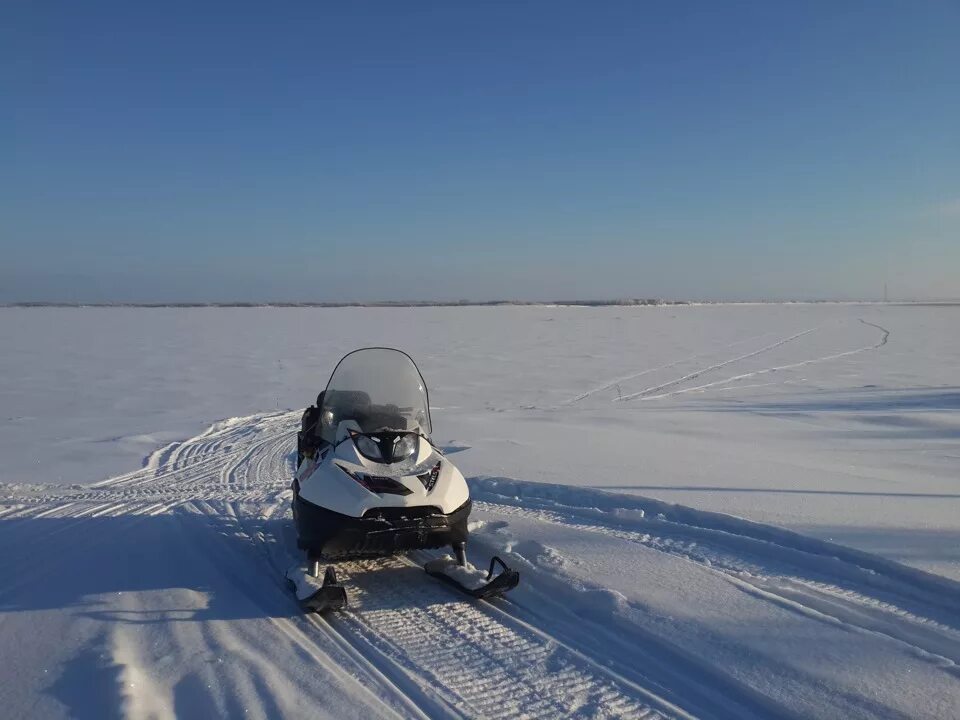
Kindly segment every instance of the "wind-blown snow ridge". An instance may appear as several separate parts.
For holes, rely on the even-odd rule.
[[[727,515],[695,509],[640,496],[616,494],[597,490],[542,483],[527,483],[506,478],[476,477],[468,479],[474,500],[523,509],[528,512],[565,513],[568,520],[579,520],[599,530],[627,530],[665,533],[680,538],[679,532],[697,542],[710,538],[725,545],[753,546],[766,551],[786,551],[805,556],[805,562],[823,574],[832,566],[841,568],[851,584],[895,586],[904,595],[921,597],[932,606],[957,610],[955,619],[960,621],[960,583],[879,556],[796,533],[788,530]],[[553,522],[557,516],[544,515]]]

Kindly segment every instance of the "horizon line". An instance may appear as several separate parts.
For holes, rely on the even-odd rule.
[[[470,300],[446,301],[439,300],[331,301],[264,301],[186,302],[89,302],[27,301],[0,303],[0,308],[225,308],[309,308],[388,307],[405,308],[428,307],[483,307],[506,306],[537,307],[565,306],[572,307],[649,307],[703,305],[754,305],[821,304],[922,305],[947,306],[960,305],[960,299],[930,299],[926,300],[906,299],[897,300],[865,299],[782,299],[778,300],[756,299],[722,300],[672,300],[657,298],[623,298],[594,300],[587,299],[530,301],[503,299],[478,301]]]

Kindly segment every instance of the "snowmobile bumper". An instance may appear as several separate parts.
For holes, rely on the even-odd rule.
[[[436,506],[406,507],[382,507],[369,510],[360,518],[340,514],[309,502],[295,494],[293,508],[299,547],[324,557],[347,557],[383,555],[401,551],[444,547],[452,544],[466,542],[468,534],[467,522],[471,507],[470,501],[448,514],[444,514]]]

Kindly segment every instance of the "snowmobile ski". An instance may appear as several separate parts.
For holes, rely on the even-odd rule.
[[[452,557],[443,557],[428,561],[424,566],[425,571],[432,576],[444,581],[470,596],[477,599],[488,599],[500,596],[516,587],[519,582],[519,573],[507,566],[501,558],[494,556],[486,573],[468,563],[461,565]],[[497,564],[502,569],[495,577],[494,571]]]
[[[327,566],[322,582],[310,571],[316,568],[305,568],[299,565],[295,565],[287,570],[286,577],[293,587],[298,600],[301,606],[305,611],[319,613],[340,610],[347,606],[347,597],[346,590],[338,581],[334,566]]]

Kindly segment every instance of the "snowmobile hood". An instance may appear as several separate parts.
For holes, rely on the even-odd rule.
[[[356,350],[343,357],[334,369],[324,393],[320,416],[321,438],[332,444],[337,442],[338,429],[342,423],[350,421],[362,433],[370,433],[386,430],[415,432],[429,437],[432,430],[427,387],[419,370],[413,360],[404,352],[392,348],[375,347]]]

